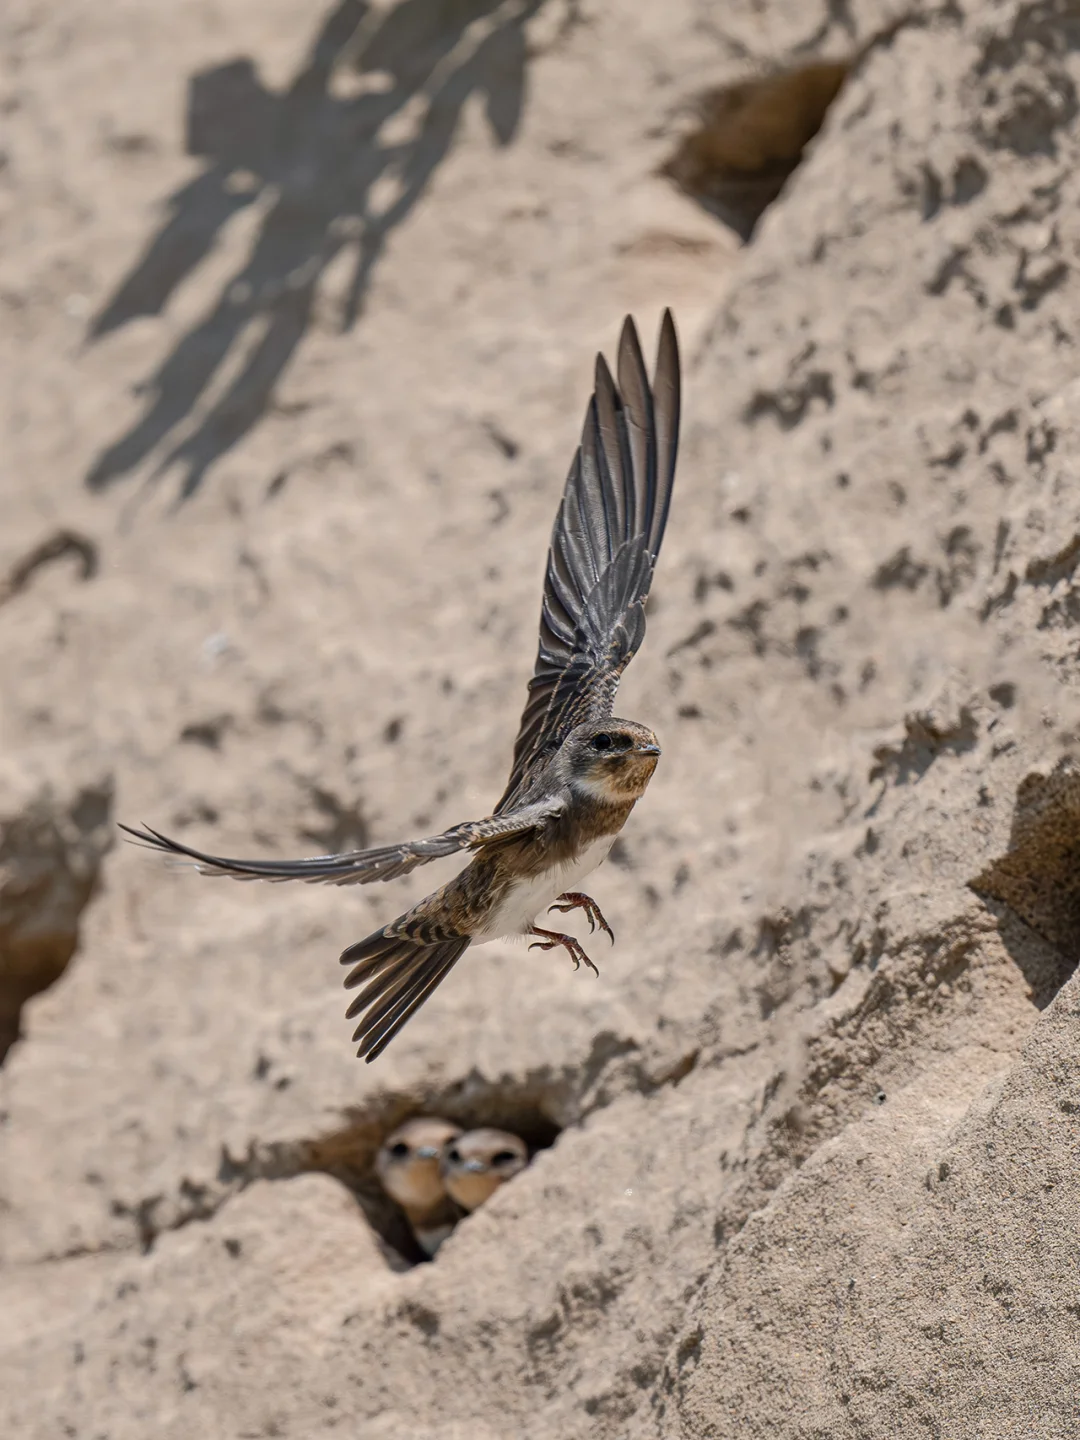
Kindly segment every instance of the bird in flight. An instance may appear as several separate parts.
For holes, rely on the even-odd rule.
[[[642,643],[645,631],[644,609],[668,514],[676,460],[680,410],[680,361],[671,311],[664,311],[651,386],[633,319],[624,320],[614,379],[602,355],[596,359],[594,390],[552,533],[543,593],[539,647],[505,792],[490,817],[462,823],[433,837],[373,849],[294,860],[236,860],[203,853],[147,827],[123,830],[156,850],[195,861],[200,873],[254,880],[363,884],[392,879],[433,860],[468,850],[473,858],[463,871],[400,917],[345,950],[346,988],[362,987],[346,1013],[359,1021],[352,1039],[367,1062],[375,1060],[471,945],[514,936],[530,937],[533,948],[564,947],[575,964],[597,969],[576,938],[535,923],[544,912],[582,910],[591,925],[615,939],[596,902],[575,887],[603,861],[654,772],[661,750],[651,729],[613,716],[614,697],[623,671]]]

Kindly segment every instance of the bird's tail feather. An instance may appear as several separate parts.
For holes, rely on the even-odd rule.
[[[349,1006],[345,1016],[350,1019],[363,1014],[352,1040],[359,1042],[358,1054],[369,1063],[376,1058],[448,973],[471,942],[468,936],[427,943],[394,933],[391,925],[348,947],[341,956],[341,964],[354,966],[343,983],[350,989],[362,984],[364,988]]]

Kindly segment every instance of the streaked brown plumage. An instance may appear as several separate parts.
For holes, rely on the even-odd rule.
[[[552,534],[544,586],[539,649],[505,794],[489,818],[460,824],[434,837],[357,852],[289,861],[244,861],[205,854],[148,828],[127,832],[154,849],[193,859],[202,872],[236,878],[352,884],[392,879],[436,858],[469,849],[475,857],[460,874],[402,916],[343,952],[347,988],[363,987],[346,1014],[360,1019],[354,1035],[359,1055],[373,1061],[471,945],[504,936],[533,935],[539,948],[563,946],[575,961],[593,965],[577,940],[534,923],[547,908],[583,909],[590,921],[612,934],[594,901],[574,887],[602,861],[651,777],[660,752],[654,734],[643,726],[611,716],[618,679],[645,637],[644,607],[667,518],[676,460],[680,407],[680,366],[671,312],[665,312],[651,387],[633,321],[627,318],[620,337],[616,384],[602,356],[596,362],[595,387]]]

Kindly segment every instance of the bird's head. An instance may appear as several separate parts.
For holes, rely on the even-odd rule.
[[[376,1157],[376,1172],[384,1189],[390,1197],[409,1210],[424,1210],[433,1207],[444,1199],[445,1191],[440,1172],[440,1160],[444,1147],[461,1134],[460,1126],[436,1117],[419,1117],[402,1124],[386,1138]]]
[[[468,1211],[472,1211],[489,1198],[492,1193],[524,1168],[528,1162],[528,1151],[520,1138],[511,1133],[489,1128],[482,1128],[462,1134],[444,1148],[441,1163],[442,1177],[447,1191],[456,1202]]]
[[[643,794],[654,771],[661,751],[655,734],[646,727],[634,722],[612,718],[601,721],[589,721],[574,728],[562,746],[565,778],[572,788],[603,802],[621,804],[635,800]]]

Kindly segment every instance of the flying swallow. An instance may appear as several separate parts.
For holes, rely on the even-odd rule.
[[[153,849],[194,860],[201,872],[239,879],[361,884],[396,878],[430,861],[466,850],[474,856],[463,871],[400,917],[344,951],[345,987],[363,986],[346,1013],[360,1019],[354,1035],[359,1055],[373,1061],[472,945],[515,936],[532,937],[532,948],[564,947],[575,964],[596,968],[576,938],[535,924],[545,910],[579,910],[614,939],[595,901],[575,888],[603,861],[654,771],[661,750],[650,728],[612,716],[616,686],[645,636],[645,605],[668,514],[675,470],[680,410],[680,362],[673,319],[667,310],[661,324],[656,365],[651,386],[632,318],[623,322],[615,381],[602,355],[597,357],[594,390],[553,530],[544,584],[538,653],[504,794],[490,817],[462,823],[436,836],[384,847],[289,861],[228,859],[201,852],[150,829],[123,829]]]
[[[525,1168],[528,1162],[528,1152],[523,1142],[514,1134],[491,1128],[480,1128],[458,1136],[444,1145],[440,1163],[441,1174],[447,1194],[465,1210],[471,1212],[486,1201],[502,1185]]]
[[[461,1135],[461,1127],[437,1117],[417,1117],[402,1124],[385,1139],[376,1156],[375,1169],[383,1189],[404,1211],[417,1241],[428,1256],[433,1256],[455,1226],[459,1213],[448,1195],[440,1170],[440,1163],[445,1146]]]

